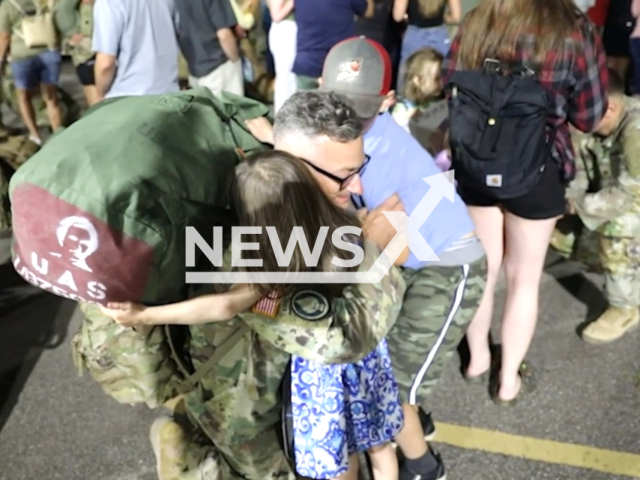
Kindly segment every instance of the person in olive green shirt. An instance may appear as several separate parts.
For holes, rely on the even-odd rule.
[[[62,120],[61,112],[58,102],[57,85],[60,75],[61,57],[59,52],[48,47],[28,47],[25,42],[21,30],[22,19],[26,16],[41,11],[42,6],[35,3],[42,0],[5,0],[0,5],[0,73],[4,73],[10,53],[11,68],[17,93],[20,113],[29,133],[31,140],[40,145],[43,141],[37,127],[31,91],[39,86],[45,103],[51,126],[54,131],[61,127]]]
[[[91,41],[93,32],[93,0],[57,0],[54,11],[54,18],[57,29],[61,34],[64,42],[68,45],[77,76],[83,88],[84,95],[89,106],[95,104],[99,99],[95,84],[94,73],[95,55],[92,49]]]

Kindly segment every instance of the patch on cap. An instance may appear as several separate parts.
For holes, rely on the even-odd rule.
[[[344,62],[339,65],[336,80],[337,82],[353,80],[359,76],[361,72],[363,60],[364,59],[360,58]]]

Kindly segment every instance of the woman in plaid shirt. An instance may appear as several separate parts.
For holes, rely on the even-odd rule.
[[[607,83],[606,57],[594,26],[577,8],[572,0],[481,0],[479,4],[464,20],[442,67],[442,77],[445,84],[455,70],[479,70],[488,57],[513,65],[524,64],[536,72],[543,86],[551,96],[554,112],[547,120],[558,127],[553,150],[553,162],[549,162],[537,186],[525,196],[501,202],[467,188],[459,188],[460,195],[467,205],[487,254],[489,270],[486,289],[481,305],[467,332],[471,360],[465,375],[470,381],[485,378],[491,366],[489,336],[495,286],[500,270],[504,265],[507,281],[507,298],[502,321],[502,349],[500,373],[492,389],[492,397],[499,405],[513,405],[519,396],[534,386],[531,370],[523,361],[532,339],[537,319],[539,287],[545,257],[551,235],[557,220],[565,213],[564,187],[575,175],[574,155],[568,123],[585,132],[593,130],[599,123],[607,108],[605,95]]]

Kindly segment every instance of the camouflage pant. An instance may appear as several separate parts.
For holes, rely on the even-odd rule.
[[[588,267],[597,271],[601,270],[599,254],[600,249],[599,234],[586,228],[577,216],[566,216],[559,220],[551,238],[551,247],[567,259],[583,263]]]
[[[600,257],[605,276],[605,293],[610,306],[621,308],[640,306],[640,237],[616,237],[600,236]]]
[[[230,448],[218,449],[201,435],[195,438],[187,446],[183,460],[182,473],[178,480],[295,480],[296,476],[283,454],[274,428],[262,434],[252,441]]]
[[[179,380],[176,370],[176,365],[170,357],[165,335],[162,327],[148,327],[144,330],[137,330],[123,326],[103,314],[95,304],[79,303],[80,308],[85,317],[79,331],[72,340],[72,351],[75,363],[81,374],[85,367],[107,394],[124,404],[146,403],[150,408],[155,408],[175,396],[174,388]]]
[[[403,274],[407,287],[402,309],[396,323],[387,336],[388,345],[391,359],[403,402],[420,405],[425,402],[464,335],[479,305],[485,288],[487,271],[486,259],[484,257],[469,265],[454,267],[428,267],[418,270],[404,269]]]

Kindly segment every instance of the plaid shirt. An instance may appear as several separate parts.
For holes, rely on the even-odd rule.
[[[595,129],[606,112],[607,108],[606,92],[608,81],[606,58],[599,35],[595,31],[594,26],[585,17],[581,17],[572,38],[582,47],[577,49],[570,47],[560,52],[555,51],[547,53],[540,71],[539,79],[542,85],[550,94],[553,111],[548,120],[558,128],[555,140],[554,157],[560,163],[567,183],[575,177],[575,156],[568,121],[581,131],[589,132]],[[442,76],[445,85],[454,71],[461,68],[457,60],[460,44],[461,30],[453,41],[448,55],[442,65]],[[515,52],[516,62],[525,62],[533,53],[533,37],[527,37],[525,41],[519,42]]]

